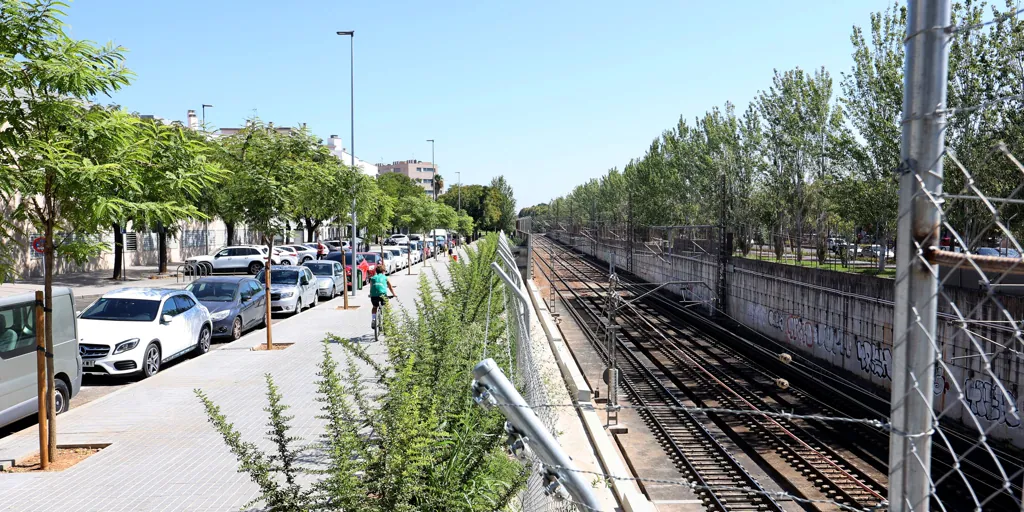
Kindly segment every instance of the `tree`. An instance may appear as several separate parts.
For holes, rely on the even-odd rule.
[[[294,165],[292,197],[289,205],[291,216],[304,225],[307,243],[315,241],[315,234],[324,222],[338,215],[335,202],[338,195],[352,196],[345,188],[345,181],[352,181],[344,175],[352,171],[324,149],[320,151],[311,151],[307,156],[310,158],[299,158]]]
[[[494,231],[503,230],[507,233],[512,233],[515,228],[515,201],[512,189],[503,176],[498,176],[493,178],[490,184],[488,194],[485,200],[485,210],[490,208],[491,220],[490,229]],[[496,219],[493,213],[497,213]]]
[[[318,145],[318,141],[310,136],[304,129],[283,133],[255,118],[248,122],[245,128],[219,141],[222,153],[221,160],[230,170],[238,198],[243,200],[236,204],[240,207],[239,217],[248,227],[260,233],[269,251],[264,273],[266,288],[270,288],[271,271],[274,237],[285,233],[287,220],[295,194],[293,176],[304,160]],[[272,348],[270,301],[266,302],[267,350]]]
[[[385,173],[377,176],[377,186],[386,194],[395,198],[401,198],[419,195],[424,195],[422,187],[414,182],[411,178],[399,173]]]
[[[197,207],[199,200],[224,178],[225,173],[220,166],[207,159],[213,150],[202,136],[177,124],[165,125],[149,122],[142,122],[143,143],[149,148],[148,160],[141,165],[141,181],[147,185],[143,189],[142,199],[145,205],[154,204],[175,205],[175,208],[142,208],[133,218],[139,225],[156,227],[158,234],[159,273],[166,273],[168,260],[166,239],[168,234],[168,227],[183,219],[199,219],[207,217]]]
[[[467,232],[466,235],[475,234],[475,230],[483,229],[484,223],[484,200],[488,193],[488,187],[481,185],[456,185],[443,194],[438,197],[438,200],[456,209],[460,209],[468,214],[474,220],[474,228]]]
[[[103,127],[107,134],[121,131],[113,125],[126,125],[124,115],[86,106],[86,98],[110,93],[128,84],[132,75],[124,66],[123,49],[109,44],[101,47],[89,42],[71,39],[66,33],[60,3],[39,0],[26,2],[3,0],[0,4],[0,85],[3,91],[0,116],[10,126],[0,133],[0,169],[0,190],[8,194],[15,190],[29,204],[17,214],[44,233],[44,283],[45,307],[51,310],[53,275],[57,253],[80,262],[104,247],[93,237],[132,205],[105,192],[111,183],[120,182],[129,187],[140,187],[137,177],[123,161],[133,151],[129,140],[120,138],[110,143],[120,149],[111,152],[108,162],[95,162],[76,153],[95,127]],[[49,444],[51,461],[56,455],[53,364],[50,358],[47,365],[48,420],[51,425]],[[53,324],[51,315],[45,315],[46,351],[53,352]],[[4,200],[14,201],[9,194]]]
[[[441,194],[443,190],[444,186],[444,178],[440,174],[436,174],[433,179],[433,187],[434,195],[436,196]]]
[[[862,28],[855,26],[851,38],[854,49],[853,57],[854,63],[849,73],[844,73],[841,84],[844,94],[843,101],[851,124],[857,132],[860,142],[854,149],[854,158],[857,163],[853,173],[841,179],[841,183],[835,188],[837,201],[842,203],[842,216],[852,221],[853,227],[874,225],[877,237],[896,228],[898,179],[896,170],[899,166],[903,85],[904,42],[906,22],[906,8],[895,3],[884,12],[872,13],[870,19],[870,43],[866,38]],[[879,258],[879,270],[884,269],[884,258]]]

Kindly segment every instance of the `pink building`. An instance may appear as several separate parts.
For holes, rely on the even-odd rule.
[[[403,161],[396,161],[390,164],[379,163],[377,166],[379,174],[392,173],[400,173],[408,177],[418,184],[423,187],[427,194],[432,196],[433,186],[433,180],[436,169],[433,163],[416,160],[407,160]],[[439,194],[444,191],[438,191]]]

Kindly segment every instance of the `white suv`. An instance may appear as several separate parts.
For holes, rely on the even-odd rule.
[[[268,251],[266,247],[245,245],[247,246],[230,246],[222,248],[211,255],[195,256],[185,262],[194,263],[205,267],[205,271],[200,273],[208,274],[219,272],[240,272],[244,271],[255,276],[264,266]],[[280,258],[276,254],[271,260],[273,264],[281,264]]]
[[[158,373],[163,363],[192,352],[198,355],[208,352],[211,346],[212,324],[209,311],[189,291],[174,289],[136,288],[122,288],[105,294],[80,315],[78,323],[80,340],[79,346],[84,373],[109,375],[140,374],[146,378]]]

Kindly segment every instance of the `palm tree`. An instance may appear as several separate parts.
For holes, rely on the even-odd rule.
[[[444,185],[444,178],[440,174],[436,174],[433,181],[434,186],[434,190],[435,196],[440,195]]]

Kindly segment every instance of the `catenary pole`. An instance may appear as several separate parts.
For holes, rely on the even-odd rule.
[[[936,268],[923,257],[928,248],[939,244],[940,211],[925,193],[938,197],[942,192],[945,115],[949,50],[946,29],[950,24],[951,0],[910,0],[908,4],[901,137],[901,165],[899,169],[899,209],[896,257],[897,262],[893,335],[893,376],[891,393],[891,420],[895,434],[890,437],[889,480],[889,510],[896,512],[923,512],[928,510],[933,484],[930,473],[932,430],[938,427],[932,408],[932,385],[936,360],[935,343],[938,283]]]

